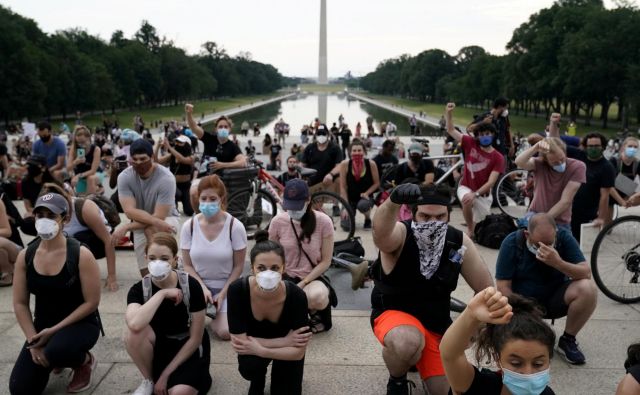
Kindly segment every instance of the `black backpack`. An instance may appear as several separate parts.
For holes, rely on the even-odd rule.
[[[503,213],[499,214],[493,214],[486,216],[484,220],[476,224],[474,232],[475,240],[480,245],[494,249],[499,249],[503,241],[507,235],[517,230],[514,220],[509,216]]]

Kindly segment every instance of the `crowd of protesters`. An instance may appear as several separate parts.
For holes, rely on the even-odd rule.
[[[618,190],[614,181],[620,175],[633,182],[638,175],[638,138],[627,137],[609,159],[605,155],[609,140],[595,132],[578,139],[561,133],[560,114],[552,114],[546,131],[527,137],[528,149],[512,136],[508,115],[509,100],[500,98],[463,131],[453,127],[454,103],[447,104],[440,126],[448,135],[446,150],[462,152],[465,161],[457,189],[434,183],[438,169],[428,156],[428,147],[417,140],[404,153],[395,123],[385,122],[376,134],[372,119],[366,119],[366,136],[359,121],[353,135],[342,114],[330,128],[318,118],[302,128],[300,138],[285,155],[290,125],[278,119],[271,135],[265,132],[262,152],[283,186],[282,211],[273,218],[267,231],[258,231],[250,251],[245,224],[227,212],[230,186],[224,184],[224,172],[246,168],[256,156],[256,146],[249,140],[243,151],[233,133],[233,120],[223,116],[214,121],[211,133],[193,118],[194,105],[185,105],[185,122],[151,123],[160,133],[154,137],[140,115],[134,118],[131,130],[107,122],[95,131],[78,122],[65,144],[46,120],[37,124],[37,139],[19,138],[11,153],[0,143],[0,162],[4,180],[0,214],[0,286],[12,286],[15,316],[26,339],[11,373],[8,390],[13,394],[38,394],[44,392],[51,372],[72,368],[68,393],[89,389],[99,356],[93,350],[102,329],[99,312],[101,281],[96,259],[106,258],[108,291],[118,290],[115,247],[132,247],[141,277],[127,292],[125,348],[140,374],[141,382],[134,394],[204,394],[212,387],[210,334],[230,344],[238,356],[238,373],[250,383],[249,394],[264,394],[268,364],[271,364],[271,394],[302,394],[305,355],[312,336],[332,329],[332,312],[338,297],[326,273],[332,262],[335,230],[330,215],[313,208],[310,195],[319,190],[333,190],[364,217],[363,231],[370,229],[379,255],[368,271],[373,282],[371,324],[389,374],[386,394],[408,394],[415,385],[406,374],[415,368],[429,394],[550,394],[550,366],[555,349],[572,365],[587,363],[576,339],[596,308],[598,292],[579,244],[583,224],[601,226],[610,220],[613,204],[628,208],[640,204],[640,193]],[[491,211],[495,182],[510,168],[535,171],[534,199],[518,230],[504,237],[492,276],[475,243],[474,229]],[[619,385],[618,395],[637,393],[640,389],[640,355],[637,344],[628,347],[627,374]],[[461,276],[475,294],[462,314],[452,322],[449,300]],[[460,202],[466,233],[450,225],[453,196]],[[474,342],[479,365],[488,360],[500,370],[490,370],[469,363],[464,350]],[[544,319],[566,318],[565,330],[559,338]],[[406,124],[412,135],[419,134],[419,120],[413,115]],[[12,203],[19,197],[25,202],[22,215]],[[239,130],[246,137],[252,125],[244,120]],[[310,177],[302,178],[302,167],[316,170]],[[36,237],[25,248],[21,234]],[[260,135],[260,125],[253,124],[254,138]],[[248,254],[250,271],[242,276]]]

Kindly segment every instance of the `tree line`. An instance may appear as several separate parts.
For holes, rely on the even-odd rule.
[[[561,112],[576,120],[580,115],[588,125],[593,120],[595,107],[600,105],[602,126],[606,129],[611,106],[616,103],[619,109],[617,120],[625,128],[633,115],[640,124],[640,12],[630,1],[618,0],[614,9],[606,9],[601,0],[559,0],[550,7],[541,10],[516,29],[507,45],[507,54],[502,56],[491,55],[479,46],[464,47],[455,56],[434,48],[413,56],[405,55],[382,61],[374,71],[361,78],[360,87],[374,93],[405,96],[428,102],[443,102],[451,100],[468,105],[486,106],[497,97],[504,96],[510,98],[512,112],[526,116],[533,113],[548,115],[552,112]],[[492,28],[478,20],[478,28]]]
[[[232,57],[219,45],[211,41],[203,44],[201,54],[190,55],[166,38],[160,38],[155,27],[144,20],[132,38],[126,38],[121,30],[115,31],[108,42],[81,29],[69,29],[49,35],[40,30],[36,22],[21,16],[0,5],[0,119],[7,123],[11,120],[59,115],[65,117],[76,112],[101,111],[115,112],[115,109],[149,107],[195,98],[212,99],[216,97],[267,93],[279,89],[285,81],[275,67],[252,60],[248,51]]]

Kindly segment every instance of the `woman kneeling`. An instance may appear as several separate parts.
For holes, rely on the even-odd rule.
[[[301,394],[306,347],[311,335],[308,324],[307,299],[304,292],[292,282],[281,280],[284,269],[284,250],[279,243],[267,240],[266,232],[259,231],[256,235],[256,244],[250,254],[252,275],[237,280],[230,286],[228,296],[228,319],[232,345],[238,354],[239,370],[242,376],[251,382],[249,394],[264,394],[267,367],[273,359],[271,378],[271,394]]]
[[[178,246],[172,235],[165,233],[156,233],[147,244],[146,256],[150,274],[131,287],[127,299],[126,321],[128,329],[125,339],[127,351],[143,376],[143,381],[134,393],[136,395],[149,395],[153,393],[166,393],[174,395],[190,395],[207,392],[213,382],[209,373],[210,355],[210,345],[209,338],[204,328],[206,307],[203,292],[198,281],[184,273],[176,271]]]

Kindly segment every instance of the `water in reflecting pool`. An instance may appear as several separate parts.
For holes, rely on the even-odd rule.
[[[352,98],[348,98],[342,94],[327,95],[323,94],[315,94],[311,95],[301,95],[295,98],[267,105],[233,116],[233,133],[239,133],[241,124],[246,120],[251,125],[258,123],[262,132],[272,134],[276,122],[281,118],[291,126],[290,135],[299,135],[302,126],[310,124],[317,117],[330,128],[334,122],[338,123],[338,118],[341,113],[345,121],[354,133],[358,122],[362,124],[362,134],[366,134],[366,120],[370,115],[374,120],[374,128],[378,134],[381,122],[391,121],[397,126],[399,135],[409,135],[409,122],[406,117]],[[439,131],[421,124],[422,135],[442,135]]]

